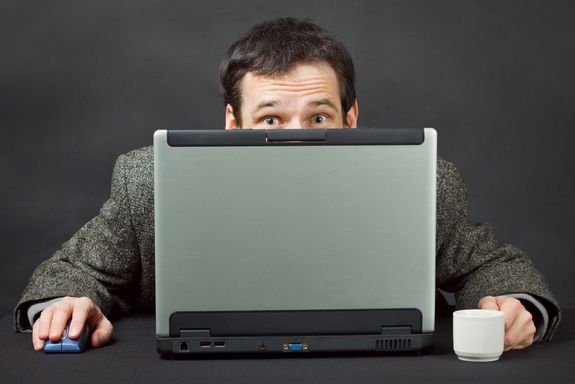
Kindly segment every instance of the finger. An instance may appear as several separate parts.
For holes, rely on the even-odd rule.
[[[71,317],[72,313],[71,301],[69,300],[63,299],[59,302],[58,302],[52,318],[52,322],[50,328],[49,339],[52,341],[58,341],[61,339],[64,330],[68,321]]]
[[[81,298],[74,301],[72,317],[70,324],[69,334],[72,339],[77,339],[80,335],[89,316],[91,315],[95,308],[95,306],[91,300],[87,298]]]
[[[42,340],[47,340],[49,336],[50,328],[54,311],[55,306],[49,306],[42,311],[39,320],[38,337]]]
[[[40,339],[39,339],[38,335],[40,323],[38,318],[34,323],[32,331],[32,340],[33,346],[36,351],[40,351],[43,350],[44,346],[44,341]]]
[[[497,296],[496,299],[500,309],[504,314],[505,327],[506,333],[513,325],[517,317],[521,312],[525,310],[523,306],[520,301],[514,298],[505,296]]]
[[[522,345],[526,347],[530,346],[533,342],[533,338],[536,330],[531,313],[524,309],[516,318],[510,329],[506,334],[506,346],[508,349],[518,349],[517,346]]]
[[[100,313],[101,316],[99,320],[96,322],[94,330],[91,336],[91,342],[92,346],[97,348],[106,344],[111,338],[113,331],[113,327],[111,323],[104,315]]]
[[[520,337],[521,331],[521,327],[518,323],[516,320],[505,332],[505,341],[504,346],[506,351],[511,349],[522,341]]]
[[[536,329],[533,323],[531,326],[527,326],[524,330],[522,334],[524,335],[521,341],[511,347],[511,349],[523,349],[528,347],[532,345],[534,341],[534,338]]]
[[[535,338],[531,337],[512,347],[511,349],[516,350],[518,350],[527,348],[533,344],[534,339]]]
[[[481,299],[478,304],[478,308],[480,309],[491,310],[499,310],[499,307],[495,298],[496,297],[490,296],[486,296]]]
[[[505,330],[504,348],[506,352],[507,351],[511,349],[516,345],[522,341],[521,336],[521,329],[515,322]]]

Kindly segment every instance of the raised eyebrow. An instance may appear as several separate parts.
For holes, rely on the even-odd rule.
[[[314,100],[308,103],[308,105],[315,106],[315,107],[324,105],[329,107],[334,110],[334,111],[339,112],[339,110],[335,104],[330,100],[327,98],[322,98],[324,99]]]
[[[253,113],[254,115],[262,109],[268,107],[274,107],[281,103],[278,101],[280,100],[271,100],[267,101],[264,101],[258,104],[254,110]]]

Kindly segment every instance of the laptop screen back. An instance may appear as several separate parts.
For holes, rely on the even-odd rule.
[[[191,135],[209,137],[168,145],[168,131],[158,131],[155,135],[156,316],[158,336],[169,335],[169,315],[179,311],[230,311],[416,308],[423,313],[423,332],[433,332],[435,286],[435,187],[436,135],[433,129],[425,129],[423,142],[418,144],[365,144],[333,145],[319,141],[301,142],[291,139],[277,145],[224,144],[210,143],[210,131],[192,131]]]

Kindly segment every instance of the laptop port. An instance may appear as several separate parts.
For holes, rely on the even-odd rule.
[[[306,343],[287,343],[283,345],[283,351],[286,352],[298,352],[307,351],[308,349],[308,344]]]
[[[267,350],[267,346],[265,344],[261,343],[262,344],[258,344],[258,350],[262,352],[266,351]]]
[[[208,341],[204,341],[200,342],[200,347],[203,348],[210,348],[212,347],[212,343]]]
[[[214,342],[214,347],[218,348],[222,348],[225,347],[225,342],[223,341],[218,341]]]
[[[189,352],[189,344],[186,342],[180,342],[179,345],[179,351],[182,352]]]

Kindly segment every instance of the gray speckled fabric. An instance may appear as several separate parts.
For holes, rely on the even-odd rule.
[[[153,193],[153,147],[146,147],[128,153],[119,157],[114,168],[110,198],[105,202],[98,215],[85,225],[50,258],[40,264],[34,272],[14,311],[16,331],[30,331],[26,312],[28,307],[36,302],[63,296],[86,296],[91,298],[107,316],[113,312],[126,314],[138,310],[154,311],[154,216]],[[560,321],[560,309],[544,279],[523,252],[511,245],[501,245],[496,242],[491,224],[472,224],[468,217],[466,188],[454,165],[442,159],[438,159],[437,180],[437,286],[445,290],[456,292],[457,308],[476,308],[480,298],[487,295],[501,295],[511,293],[528,293],[539,299],[549,312],[549,325],[543,340],[549,339]]]

